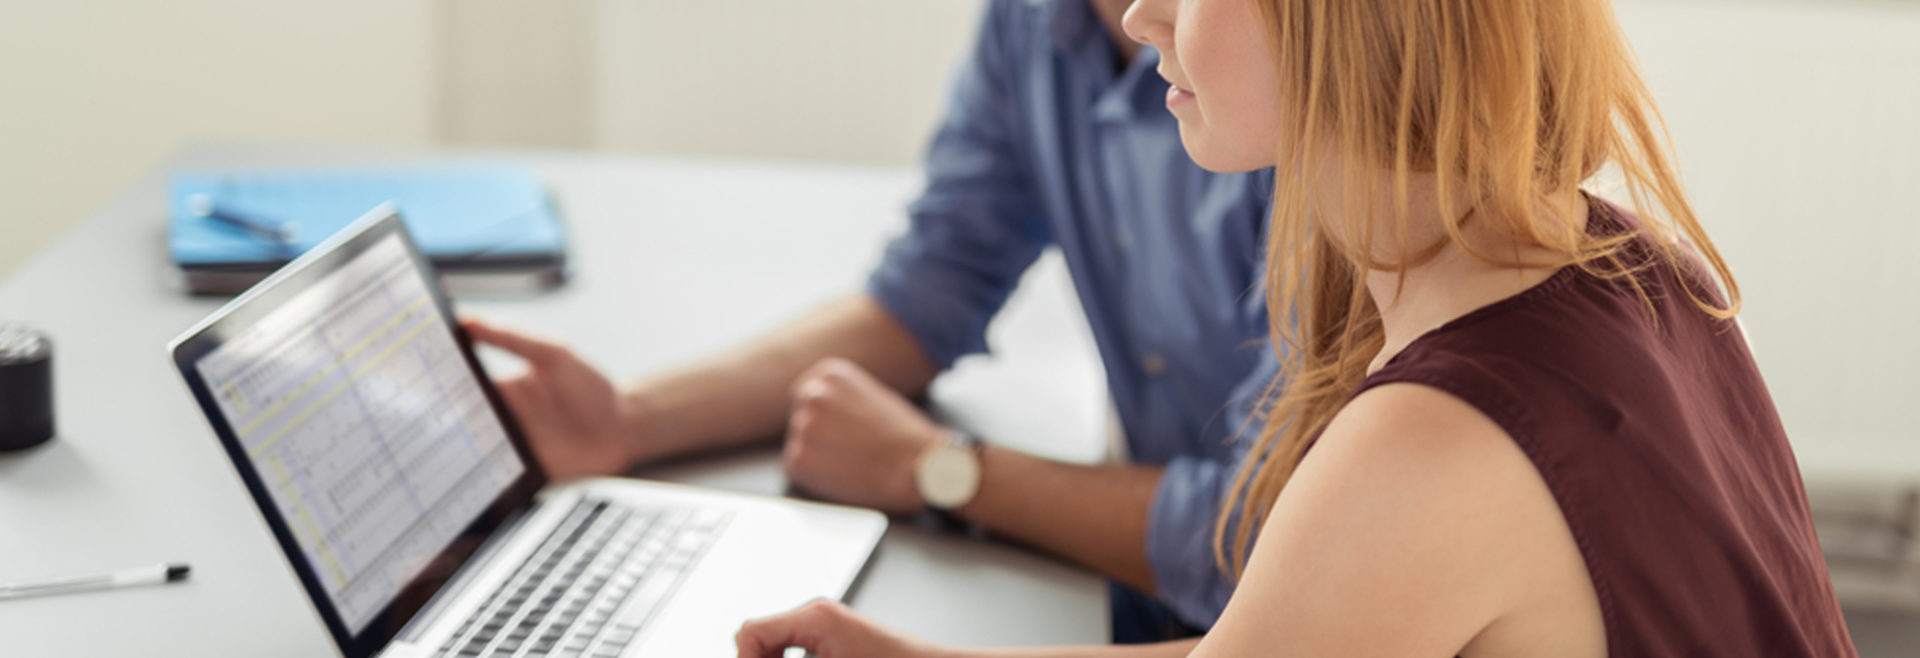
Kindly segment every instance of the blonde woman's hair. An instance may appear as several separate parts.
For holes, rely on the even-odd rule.
[[[1256,3],[1268,30],[1282,85],[1275,199],[1269,234],[1268,311],[1283,375],[1268,391],[1262,428],[1235,480],[1215,526],[1215,556],[1236,577],[1242,572],[1251,538],[1292,474],[1308,442],[1324,428],[1360,383],[1384,343],[1380,317],[1362,282],[1367,268],[1402,271],[1453,244],[1488,262],[1515,267],[1575,266],[1628,281],[1651,304],[1618,251],[1636,235],[1591,236],[1578,221],[1579,186],[1605,170],[1624,187],[1642,220],[1638,231],[1661,251],[1658,265],[1683,271],[1682,242],[1699,255],[1727,294],[1725,307],[1689,287],[1695,305],[1717,318],[1730,318],[1739,307],[1739,289],[1682,192],[1661,120],[1607,0],[1245,0]],[[1447,238],[1431,245],[1408,245],[1409,175],[1433,174]],[[1521,262],[1475,251],[1463,241],[1462,228],[1469,220],[1562,257],[1557,263]],[[1371,217],[1376,198],[1391,199],[1400,246],[1398,261],[1377,263]],[[1323,174],[1344,182],[1344,216],[1317,214],[1307,192]],[[1326,232],[1326,225],[1340,225],[1347,239]]]

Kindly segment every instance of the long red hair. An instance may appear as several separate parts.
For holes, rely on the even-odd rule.
[[[1283,128],[1276,161],[1276,197],[1269,234],[1268,307],[1283,375],[1268,392],[1265,422],[1220,511],[1214,537],[1216,554],[1233,575],[1241,574],[1251,537],[1292,474],[1309,439],[1323,430],[1364,377],[1384,342],[1380,317],[1362,282],[1367,269],[1396,269],[1419,263],[1451,243],[1488,262],[1515,267],[1574,266],[1631,280],[1615,253],[1633,236],[1595,238],[1575,221],[1580,186],[1604,178],[1622,187],[1643,221],[1642,234],[1666,252],[1659,266],[1683,268],[1679,244],[1690,244],[1727,293],[1724,308],[1699,295],[1693,300],[1704,312],[1726,319],[1738,309],[1740,291],[1684,195],[1661,121],[1608,0],[1249,0],[1259,7],[1281,75]],[[1434,175],[1446,238],[1437,244],[1407,245],[1408,177],[1415,173]],[[1472,250],[1461,237],[1465,221],[1485,222],[1519,242],[1544,246],[1560,262],[1520,263]],[[1380,198],[1391,199],[1400,259],[1379,263],[1371,211]],[[1315,177],[1331,173],[1344,180],[1345,217],[1317,213],[1309,193]],[[1337,222],[1346,240],[1326,231]]]

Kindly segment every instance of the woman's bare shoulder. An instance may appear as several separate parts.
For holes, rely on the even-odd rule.
[[[1499,426],[1465,402],[1440,390],[1413,384],[1390,384],[1368,390],[1339,412],[1290,480],[1264,524],[1235,599],[1201,649],[1222,651],[1283,646],[1306,655],[1470,655],[1487,650],[1535,650],[1538,655],[1604,654],[1604,638],[1583,563],[1548,488],[1524,453]]]

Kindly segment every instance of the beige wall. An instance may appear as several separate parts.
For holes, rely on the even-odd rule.
[[[445,91],[444,136],[452,142],[569,147],[906,165],[916,161],[945,93],[955,60],[971,39],[982,3],[978,0],[844,0],[810,3],[775,0],[700,2],[447,0],[443,3]]]
[[[731,0],[724,2],[602,2],[594,125],[598,144],[605,147],[708,154],[908,164],[916,161],[960,52],[972,38],[981,0],[837,0],[830,2],[796,2],[792,0]]]
[[[971,34],[980,0],[840,0],[824,3],[754,0],[720,2],[445,0],[258,2],[246,0],[92,1],[0,0],[0,274],[0,278],[178,147],[193,140],[388,145],[443,143],[613,149],[906,164],[916,159],[957,53]]]
[[[1912,3],[1677,2],[1648,0],[1622,4],[1622,20],[1639,50],[1648,79],[1670,123],[1687,185],[1704,221],[1732,265],[1748,297],[1743,320],[1782,415],[1811,478],[1824,472],[1872,469],[1888,447],[1920,440],[1920,409],[1909,373],[1920,367],[1920,281],[1909,254],[1920,241],[1920,208],[1913,200],[1920,163],[1920,6]],[[1920,451],[1907,450],[1907,459],[1920,459]]]
[[[307,3],[259,2],[252,0],[106,0],[87,2],[0,0],[0,277],[188,140],[250,140],[363,143],[421,143],[433,138],[437,74],[433,59],[438,31],[428,1],[339,0]]]
[[[591,115],[599,69],[595,23],[602,6],[617,4],[578,0],[438,0],[442,47],[438,55],[442,73],[439,136],[448,142],[517,146],[581,148],[596,144]]]

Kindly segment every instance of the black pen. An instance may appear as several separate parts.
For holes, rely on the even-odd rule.
[[[0,600],[132,586],[170,583],[184,580],[190,573],[191,567],[184,563],[171,563],[131,569],[113,573],[64,578],[31,583],[0,585]]]

